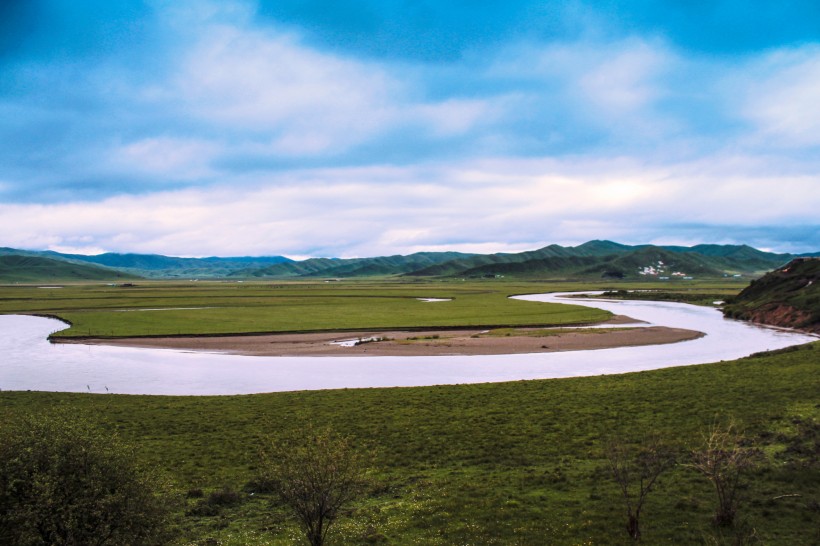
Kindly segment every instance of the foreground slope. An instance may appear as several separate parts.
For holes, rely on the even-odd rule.
[[[357,448],[370,450],[374,482],[367,499],[338,523],[336,544],[506,545],[511,544],[635,544],[626,536],[622,495],[611,478],[603,452],[607,439],[615,436],[634,446],[652,432],[663,434],[680,452],[679,464],[662,476],[648,499],[641,524],[645,544],[748,544],[731,538],[731,530],[713,528],[714,494],[710,484],[688,467],[687,449],[697,447],[711,424],[732,419],[745,429],[748,444],[762,449],[766,459],[749,473],[740,509],[746,532],[754,530],[758,543],[770,545],[815,544],[820,530],[820,465],[816,449],[820,417],[816,394],[820,391],[820,342],[804,347],[727,362],[613,376],[422,388],[341,390],[216,397],[172,397],[13,392],[0,392],[0,421],[19,414],[52,412],[80,414],[138,447],[141,459],[169,473],[180,496],[178,545],[291,545],[299,534],[282,507],[253,481],[259,447],[264,438],[275,441],[303,432],[306,422],[350,436]]]

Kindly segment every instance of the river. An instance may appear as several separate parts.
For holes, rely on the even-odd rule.
[[[573,299],[571,303],[592,306],[645,321],[650,324],[697,330],[706,333],[704,337],[674,344],[567,352],[482,356],[386,357],[261,357],[155,349],[140,349],[94,345],[52,344],[46,340],[49,334],[67,326],[55,319],[18,315],[0,315],[0,389],[69,392],[176,395],[220,395],[320,389],[414,386],[494,382],[622,373],[735,359],[755,352],[775,349],[816,340],[813,336],[724,319],[717,309],[668,302],[584,300]],[[531,301],[563,301],[560,294],[518,296]]]

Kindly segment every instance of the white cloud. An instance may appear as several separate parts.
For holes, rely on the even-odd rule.
[[[120,146],[112,150],[110,162],[113,167],[131,172],[135,171],[150,176],[165,176],[180,179],[197,179],[214,174],[208,165],[218,154],[220,148],[217,144],[201,140],[164,137],[146,138]]]
[[[659,38],[640,36],[614,40],[593,31],[573,42],[494,44],[447,64],[364,59],[343,48],[321,50],[297,31],[258,21],[252,1],[151,0],[157,16],[143,22],[158,39],[127,58],[157,60],[125,67],[120,56],[26,65],[7,73],[11,92],[0,97],[0,131],[5,147],[0,157],[0,188],[5,202],[84,194],[84,202],[43,205],[0,205],[0,245],[189,254],[284,254],[367,255],[434,249],[521,250],[552,242],[566,244],[601,237],[637,242],[658,239],[659,226],[694,224],[707,226],[816,225],[820,163],[812,147],[820,146],[820,48],[816,45],[773,51],[743,60],[689,55]],[[145,188],[178,188],[181,183],[192,189],[145,195]],[[672,232],[667,238],[689,240],[696,235]]]
[[[85,248],[184,255],[304,254],[345,257],[405,253],[431,249],[474,250],[521,250],[551,243],[572,244],[595,238],[619,239],[627,243],[658,239],[658,230],[666,229],[667,239],[691,237],[691,233],[678,232],[662,226],[696,224],[714,227],[713,237],[720,238],[721,226],[816,225],[818,175],[809,173],[781,176],[761,171],[754,158],[716,156],[706,160],[669,166],[648,164],[635,160],[587,160],[500,159],[449,165],[313,170],[285,173],[276,180],[267,175],[238,181],[238,185],[112,198],[101,201],[48,205],[0,205],[0,232],[9,234],[3,244],[29,248]]]
[[[630,42],[611,49],[608,48],[584,70],[578,82],[579,87],[589,101],[601,110],[618,117],[632,115],[647,107],[651,107],[664,93],[661,77],[670,70],[675,61],[673,56],[660,45],[640,41]]]
[[[774,51],[742,68],[735,76],[729,79],[730,91],[739,92],[740,114],[757,126],[756,140],[770,148],[816,146],[820,145],[820,46],[812,45],[796,49]]]
[[[465,134],[480,125],[484,125],[494,122],[502,115],[506,100],[501,98],[483,100],[471,99],[450,99],[436,103],[422,104],[418,106],[408,108],[409,122],[421,121],[430,126],[435,135],[445,137]]]
[[[272,135],[273,150],[288,154],[306,154],[338,152],[359,143],[384,127],[393,115],[393,101],[401,95],[401,85],[379,66],[315,51],[301,45],[294,35],[223,25],[213,25],[203,29],[200,39],[185,57],[183,66],[175,79],[175,90],[193,114],[227,130]]]
[[[670,88],[679,71],[691,70],[676,53],[660,40],[633,37],[616,41],[555,42],[545,44],[523,43],[503,50],[487,68],[487,77],[499,83],[516,82],[519,86],[522,107],[534,111],[536,115],[542,112],[555,119],[558,130],[568,132],[583,130],[582,126],[593,127],[620,139],[652,139],[679,131],[683,123],[675,115],[661,108],[658,104],[683,90]]]

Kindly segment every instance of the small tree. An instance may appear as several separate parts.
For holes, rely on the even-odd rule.
[[[714,486],[717,496],[718,504],[714,518],[714,524],[722,526],[728,526],[734,523],[739,501],[739,492],[743,483],[742,479],[745,472],[754,466],[760,455],[759,450],[742,447],[744,437],[737,429],[735,424],[731,422],[724,427],[717,424],[713,425],[705,436],[703,446],[699,449],[691,451],[692,467],[706,477]]]
[[[94,546],[111,545],[146,545],[163,543],[169,510],[166,496],[159,490],[157,478],[136,464],[133,452],[115,438],[95,429],[80,419],[29,417],[12,424],[4,423],[0,436],[0,543],[22,546],[50,544]]]
[[[661,441],[657,435],[652,435],[643,443],[637,446],[627,446],[621,438],[611,438],[606,447],[606,456],[614,478],[622,493],[626,505],[627,519],[626,531],[633,540],[639,540],[641,536],[640,525],[641,512],[646,498],[660,475],[675,463],[675,459],[673,451]]]
[[[315,430],[309,426],[306,434],[299,439],[280,443],[271,442],[261,452],[261,480],[280,497],[281,501],[294,513],[311,546],[320,546],[324,544],[330,528],[343,509],[363,493],[366,482],[366,467],[363,455],[353,449],[348,438],[335,434],[329,429]]]

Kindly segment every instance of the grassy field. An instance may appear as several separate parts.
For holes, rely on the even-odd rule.
[[[637,443],[650,431],[660,432],[682,451],[697,446],[711,422],[735,419],[745,428],[751,444],[763,448],[768,462],[751,473],[740,514],[748,533],[751,528],[764,544],[816,544],[820,536],[820,463],[817,449],[820,433],[820,342],[800,348],[729,362],[612,376],[475,385],[393,389],[343,390],[218,397],[172,397],[12,392],[0,393],[0,414],[4,419],[22,412],[80,414],[137,445],[144,460],[170,473],[181,496],[201,488],[205,498],[188,498],[178,510],[179,544],[294,544],[298,531],[269,496],[245,488],[254,476],[257,447],[262,436],[283,437],[311,422],[351,436],[359,448],[371,450],[374,485],[369,496],[339,525],[336,544],[628,544],[622,500],[605,467],[601,442],[613,434]],[[642,525],[645,544],[716,544],[717,531],[709,523],[715,505],[710,484],[682,463],[663,476],[646,504]],[[226,489],[238,492],[233,503],[208,502],[209,493]]]
[[[461,327],[547,326],[598,322],[610,316],[606,312],[583,307],[511,300],[508,295],[554,291],[609,289],[613,283],[478,281],[468,282],[382,281],[255,283],[141,281],[132,286],[93,284],[69,284],[59,288],[39,288],[35,286],[0,286],[0,313],[32,313],[58,316],[71,323],[72,327],[55,335],[62,337],[90,336],[95,337],[195,334],[213,334],[404,328]],[[735,295],[743,286],[739,282],[717,282],[685,287]],[[453,298],[450,302],[422,303],[417,298]],[[652,288],[649,283],[640,283],[641,288]],[[621,284],[617,288],[629,288],[633,285]]]
[[[439,387],[318,391],[218,397],[168,397],[22,392],[0,392],[0,421],[25,413],[79,415],[137,445],[142,460],[170,475],[179,499],[176,545],[295,544],[300,532],[270,495],[253,489],[256,455],[263,438],[288,438],[309,423],[351,436],[359,448],[371,452],[373,484],[367,497],[338,525],[335,544],[459,545],[628,544],[622,498],[607,469],[602,446],[612,436],[637,445],[652,431],[661,434],[679,451],[679,464],[663,476],[648,500],[642,516],[643,539],[646,544],[734,544],[736,533],[752,544],[820,544],[820,343],[735,361],[614,376]],[[594,321],[606,317],[590,309],[508,300],[509,294],[596,289],[633,289],[629,283],[534,283],[503,281],[405,283],[385,280],[336,283],[197,283],[141,282],[132,287],[85,284],[56,289],[15,286],[0,287],[0,311],[59,315],[75,324],[68,335],[129,335],[478,325],[501,328]],[[714,529],[710,522],[715,505],[711,485],[686,465],[688,450],[698,446],[711,423],[735,420],[745,429],[750,445],[762,448],[767,461],[751,472],[743,494],[740,531]],[[743,283],[718,281],[671,285],[641,283],[639,288],[663,288],[670,299],[701,302],[737,293]],[[454,298],[451,302],[421,303],[419,297]],[[190,310],[126,311],[120,310],[208,307]]]

